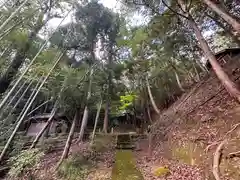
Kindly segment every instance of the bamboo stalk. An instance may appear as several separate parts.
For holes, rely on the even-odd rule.
[[[71,11],[70,9],[69,11],[66,15],[61,21],[55,30],[45,41],[37,53],[31,61],[30,63],[25,69],[20,76],[11,89],[1,102],[0,105],[0,110],[1,110],[14,90],[22,79],[32,65],[40,54],[44,49],[46,45],[47,45],[49,41],[52,36],[60,26],[62,23],[66,18]]]
[[[9,117],[15,109],[17,106],[21,101],[25,95],[32,84],[33,82],[33,80],[32,80],[27,87],[20,97],[11,110],[8,114],[7,118],[6,119],[10,118]],[[0,119],[1,119],[3,114],[1,114]],[[1,126],[0,129],[2,128]]]
[[[9,146],[16,134],[16,133],[18,130],[20,126],[23,121],[25,116],[30,108],[32,104],[36,98],[41,89],[48,78],[53,70],[57,65],[61,59],[64,53],[62,53],[58,58],[44,79],[42,83],[41,83],[33,97],[26,108],[23,114],[21,115],[19,120],[13,132],[9,138],[0,156],[0,162],[1,162]]]
[[[24,114],[28,109],[27,110],[28,106],[30,109],[31,104],[29,104],[32,99],[34,100],[34,94],[38,93],[37,92],[37,88],[40,83],[40,81],[39,81],[36,86],[34,90],[31,94],[29,98],[21,112],[17,120],[16,121],[17,123],[12,133],[2,151],[0,157],[0,162],[2,161],[5,154],[9,146],[16,134],[24,118]]]
[[[46,104],[52,100],[52,98],[44,102],[35,108],[30,112],[26,115],[28,116],[31,115],[31,114]]]
[[[146,76],[146,80],[148,92],[150,99],[152,105],[154,109],[157,114],[160,114],[160,112],[154,100],[151,90],[149,82],[147,77]]]
[[[15,17],[18,12],[24,7],[29,0],[25,0],[11,15],[4,21],[0,27],[0,33],[6,25],[11,21],[13,17]]]
[[[25,81],[22,85],[18,90],[14,96],[13,96],[9,102],[6,107],[7,107],[12,104],[15,98],[16,98],[20,91],[21,91],[28,81]],[[4,111],[4,110],[3,109],[3,111]]]
[[[102,98],[101,100],[98,107],[97,114],[96,113],[94,128],[92,134],[91,141],[91,143],[92,145],[94,140],[96,129],[97,126],[100,113],[102,104]]]
[[[87,105],[86,103],[84,110],[84,112],[82,120],[81,128],[79,133],[78,142],[82,141],[84,134],[85,129],[87,124],[88,118],[88,111],[89,113],[88,107],[88,103]],[[91,67],[89,77],[88,93],[87,95],[87,104],[91,96],[92,82],[93,68],[94,67]]]

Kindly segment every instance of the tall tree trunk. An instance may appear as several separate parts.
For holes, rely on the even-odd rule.
[[[36,38],[37,34],[41,29],[43,25],[42,20],[43,22],[43,17],[40,15],[37,21],[36,25],[30,34],[29,34],[27,42],[18,50],[15,56],[7,69],[0,78],[0,95],[6,91],[10,85],[13,79],[17,73],[19,69],[24,62],[26,58],[33,41]]]
[[[27,113],[37,96],[43,86],[50,75],[51,73],[57,65],[61,59],[64,53],[62,53],[58,58],[52,67],[49,71],[47,75],[45,77],[36,91],[36,92],[29,103],[26,103],[27,105],[26,109],[24,109],[24,112],[20,114],[18,122],[14,129],[14,130],[11,135],[6,144],[0,156],[0,162],[1,162],[6,152],[9,147],[9,146],[16,134],[25,117]]]
[[[152,105],[154,109],[157,114],[160,114],[160,112],[154,100],[151,90],[149,82],[147,77],[146,76],[146,81],[148,92],[149,97]]]
[[[197,82],[201,81],[200,80],[200,76],[198,71],[196,67],[196,64],[193,62],[192,61],[193,68],[195,72],[195,76],[197,77]]]
[[[92,80],[93,72],[93,67],[89,67],[91,68],[89,76],[88,94],[87,95],[86,104],[85,106],[83,115],[82,122],[79,134],[78,141],[78,142],[82,141],[84,134],[85,129],[87,125],[88,119],[88,112],[89,114],[88,106],[88,102],[91,97]]]
[[[91,138],[91,144],[93,144],[94,139],[97,126],[100,113],[102,105],[102,98],[98,106],[97,115],[96,113],[94,128],[92,134],[92,138],[91,136],[92,140]]]
[[[106,133],[107,133],[108,128],[109,114],[109,101],[108,98],[106,103],[105,110],[104,121],[103,128],[103,132]]]
[[[52,110],[51,114],[46,123],[39,133],[38,133],[33,142],[31,146],[30,145],[30,149],[35,148],[36,145],[39,140],[45,131],[49,126],[52,122],[57,111],[58,107],[58,102],[55,102],[55,104]]]
[[[213,2],[214,1],[208,0],[203,0],[205,4],[206,4],[215,12],[225,20],[228,24],[232,26],[235,31],[240,34],[240,24],[237,19],[236,19],[233,17],[227,12],[222,8]]]
[[[237,99],[238,102],[240,102],[240,92],[237,87],[237,86],[228,76],[224,71],[223,69],[219,64],[215,56],[208,45],[201,32],[196,23],[188,11],[186,11],[186,7],[184,1],[182,0],[178,0],[178,2],[182,9],[185,10],[184,14],[188,17],[188,21],[190,25],[193,29],[199,42],[202,49],[206,55],[206,56],[211,64],[214,71],[219,79],[226,89],[230,94],[232,96]]]
[[[107,97],[106,101],[105,114],[103,128],[103,132],[106,133],[107,133],[108,127],[109,116],[111,107],[111,103],[112,87],[112,79],[113,75],[112,72],[113,56],[113,45],[112,40],[109,44],[108,61],[108,82]]]
[[[147,110],[148,118],[150,122],[151,125],[153,122],[151,116],[151,114],[150,109],[148,103],[147,106]]]
[[[178,75],[176,71],[174,71],[176,79],[178,85],[180,90],[184,92],[185,91],[184,88],[183,88]]]
[[[68,156],[69,152],[72,142],[72,140],[74,136],[74,133],[77,120],[78,122],[79,116],[79,110],[77,110],[75,114],[74,120],[73,120],[69,134],[65,145],[64,150],[60,159],[56,167],[56,169],[58,169],[62,163],[64,159],[66,159]]]

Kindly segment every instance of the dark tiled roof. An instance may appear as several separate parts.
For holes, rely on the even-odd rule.
[[[240,48],[229,48],[222,50],[216,53],[215,54],[216,57],[218,58],[223,55],[230,53],[230,52],[235,53],[240,53]]]

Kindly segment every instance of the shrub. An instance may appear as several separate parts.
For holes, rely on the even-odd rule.
[[[68,159],[64,160],[62,164],[59,168],[58,171],[58,175],[62,178],[70,180],[82,180],[86,179],[86,177],[89,173],[89,171],[91,167],[91,163],[84,157],[76,154],[77,155],[74,155]]]
[[[11,168],[9,172],[9,176],[12,177],[18,177],[23,173],[29,170],[33,167],[37,165],[40,160],[40,158],[45,154],[38,149],[32,149],[30,150],[26,150],[22,151],[19,155],[12,157],[11,157],[9,161],[11,165]]]

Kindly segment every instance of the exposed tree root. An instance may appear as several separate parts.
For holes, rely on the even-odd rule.
[[[240,123],[238,123],[234,125],[232,129],[227,132],[223,137],[216,141],[215,141],[211,144],[206,147],[204,151],[207,152],[208,152],[208,151],[212,146],[216,145],[221,141],[227,138],[228,135],[232,133],[232,132],[238,128],[239,125],[240,127]]]
[[[222,153],[223,147],[227,140],[225,140],[221,142],[218,146],[214,154],[213,163],[213,169],[212,171],[214,176],[216,180],[221,180],[220,176],[219,167],[219,166],[221,162],[222,157]]]
[[[240,151],[235,152],[229,153],[227,157],[225,158],[228,159],[235,158],[236,157],[240,157]]]

